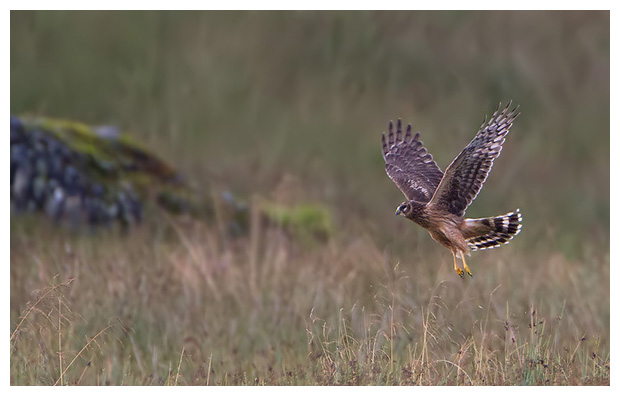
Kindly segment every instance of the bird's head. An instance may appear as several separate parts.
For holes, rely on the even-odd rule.
[[[395,215],[402,215],[406,217],[412,212],[412,206],[410,202],[404,202],[400,205],[399,205],[395,213]]]

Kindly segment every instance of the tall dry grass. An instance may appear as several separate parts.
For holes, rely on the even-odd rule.
[[[507,248],[489,254],[472,256],[474,279],[461,280],[452,272],[450,254],[396,256],[378,248],[368,235],[340,236],[315,247],[300,246],[282,230],[255,224],[247,238],[232,239],[201,223],[175,224],[145,229],[119,239],[118,235],[101,235],[97,238],[60,233],[50,228],[36,231],[44,239],[32,240],[17,224],[11,252],[12,315],[11,376],[12,384],[317,384],[432,384],[608,384],[609,376],[608,295],[582,282],[584,263],[561,258],[522,255]],[[606,284],[607,257],[591,257],[588,278]],[[572,294],[557,294],[570,287]]]

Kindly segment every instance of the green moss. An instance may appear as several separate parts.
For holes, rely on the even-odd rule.
[[[288,230],[297,236],[305,240],[311,239],[326,240],[332,233],[332,222],[330,213],[326,208],[318,204],[305,203],[292,206],[281,205],[269,202],[265,202],[260,207],[268,219]]]
[[[98,135],[90,126],[76,121],[61,119],[41,118],[21,117],[28,131],[36,130],[53,135],[57,139],[67,145],[71,150],[84,155],[93,162],[94,167],[98,172],[108,175],[126,172],[142,172],[162,180],[174,179],[177,174],[175,169],[149,151],[127,134],[121,134],[113,138],[105,138]]]

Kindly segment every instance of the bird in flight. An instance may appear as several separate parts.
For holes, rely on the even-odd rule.
[[[465,260],[465,255],[472,251],[494,248],[506,244],[520,232],[522,219],[519,209],[504,215],[476,219],[464,218],[465,211],[476,197],[486,180],[495,159],[499,156],[507,134],[518,115],[518,106],[510,110],[511,103],[502,109],[500,104],[489,120],[483,123],[474,138],[461,152],[443,172],[419,139],[419,132],[412,136],[410,124],[403,136],[401,119],[397,120],[396,131],[390,121],[387,136],[382,133],[382,149],[386,173],[407,198],[396,210],[396,215],[402,215],[426,229],[435,241],[451,250],[454,260],[454,269],[462,279],[465,270],[472,277],[472,273]],[[457,266],[457,255],[462,259],[463,270]]]

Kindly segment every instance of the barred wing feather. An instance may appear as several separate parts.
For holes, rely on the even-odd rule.
[[[402,134],[402,126],[400,118],[397,123],[396,134],[390,121],[387,140],[385,134],[382,135],[383,157],[386,163],[385,168],[387,174],[408,199],[423,202],[429,202],[444,175],[439,168],[431,155],[419,140],[419,132],[412,136],[411,131],[411,125],[408,125],[404,138]]]
[[[462,151],[448,167],[430,202],[438,208],[448,211],[458,216],[463,216],[467,208],[476,197],[487,178],[494,161],[500,154],[505,138],[517,116],[518,106],[509,111],[510,103],[501,112],[499,106],[487,123],[483,123],[475,137]]]

